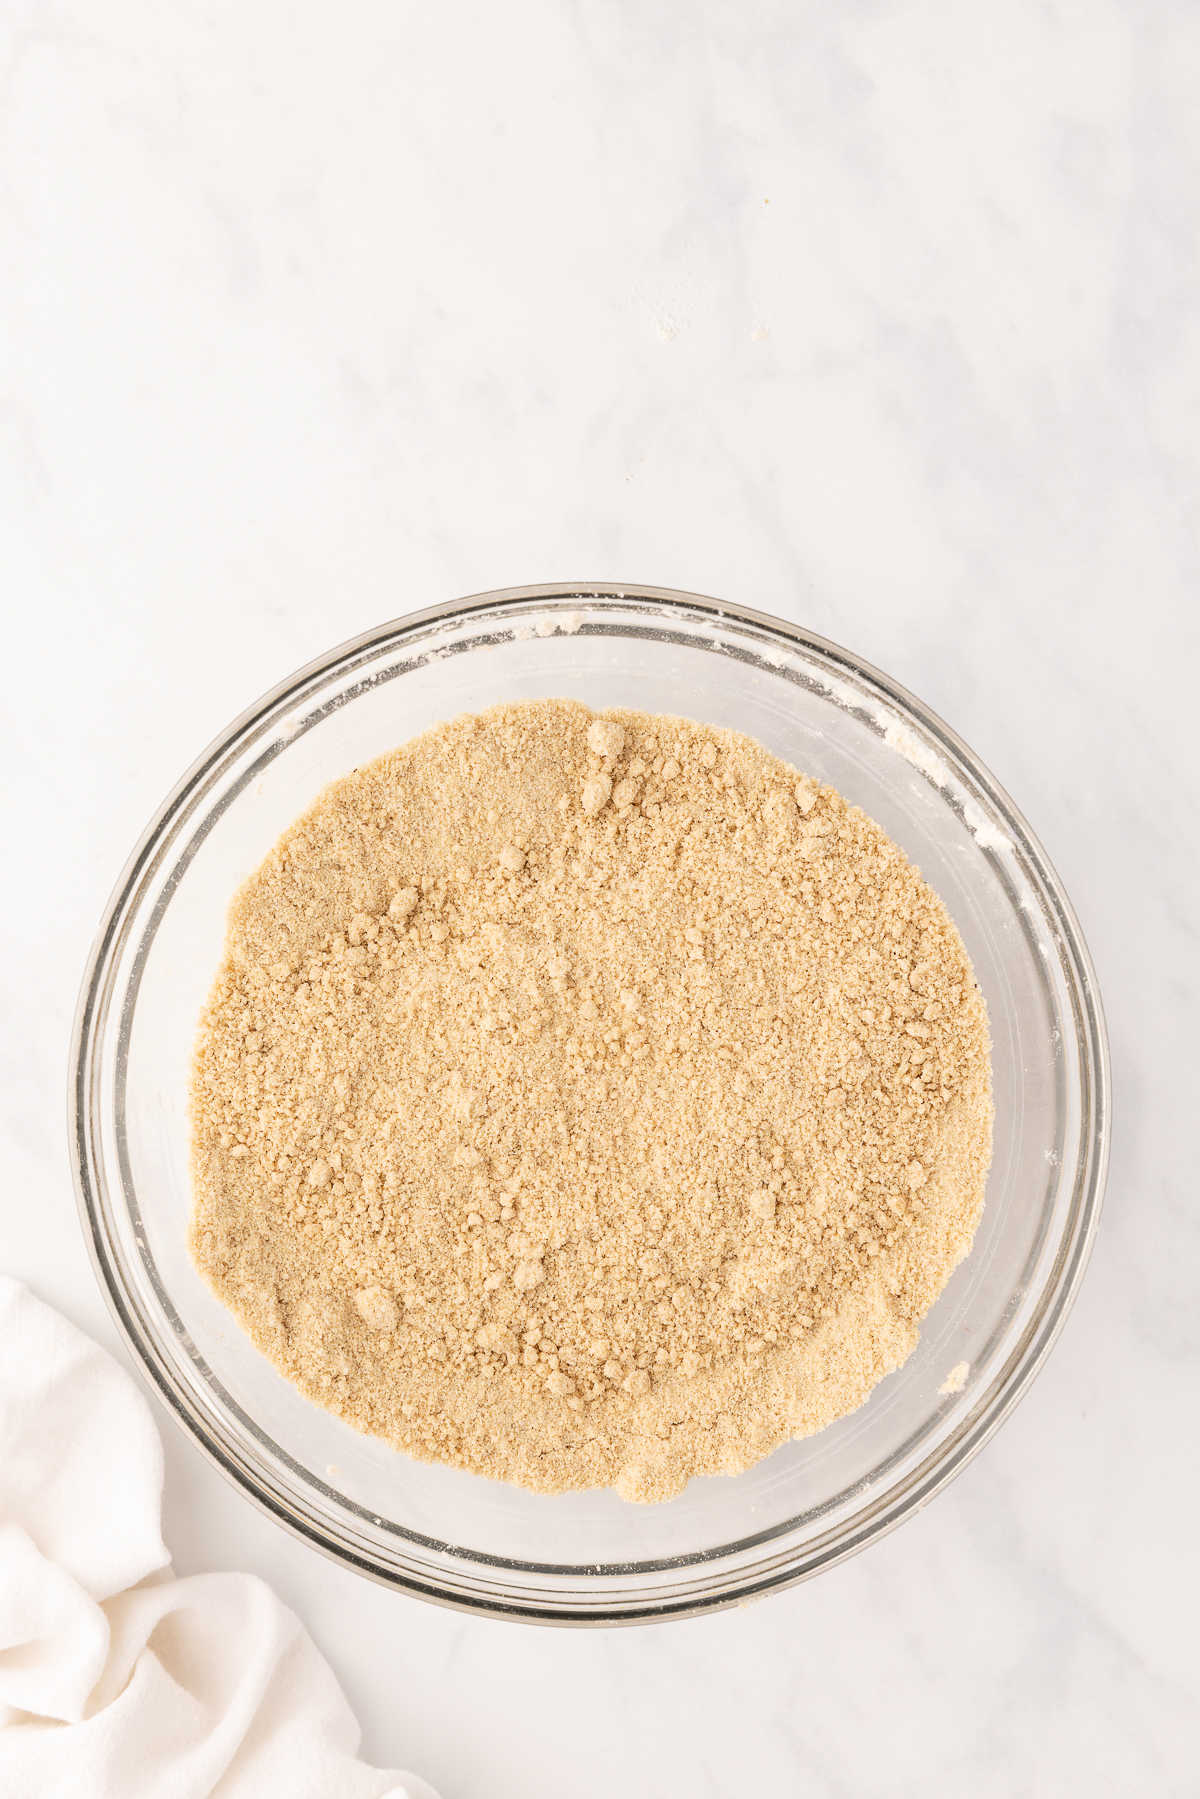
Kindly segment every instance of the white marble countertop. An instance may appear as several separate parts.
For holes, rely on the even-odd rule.
[[[504,583],[589,577],[688,586],[801,620],[882,664],[959,728],[1024,807],[1075,898],[1101,972],[1114,1049],[1118,1120],[1107,1210],[1084,1292],[1046,1371],[994,1442],[924,1514],[853,1563],[748,1610],[640,1631],[565,1633],[474,1620],[402,1599],[316,1557],[251,1508],[166,1418],[168,1536],[183,1570],[242,1566],[268,1577],[309,1623],[361,1714],[369,1757],[423,1770],[449,1799],[721,1796],[1186,1794],[1197,1792],[1197,1493],[1196,922],[1200,426],[1200,13],[1185,0],[1064,5],[599,4],[599,0],[516,0],[507,6],[313,5],[12,0],[0,25],[4,151],[0,198],[0,575],[5,597],[5,827],[0,1264],[115,1346],[77,1229],[63,1130],[67,1032],[91,931],[126,852],[175,775],[233,714],[285,671],[379,617]]]

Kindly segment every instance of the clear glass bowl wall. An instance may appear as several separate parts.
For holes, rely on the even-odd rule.
[[[83,986],[75,1045],[73,1133],[82,1214],[102,1284],[133,1349],[180,1420],[231,1479],[305,1539],[377,1578],[438,1601],[546,1621],[614,1623],[703,1610],[787,1585],[854,1552],[923,1503],[982,1445],[1049,1350],[1082,1271],[1098,1210],[1107,1144],[1108,1082],[1102,1016],[1086,949],[1057,879],[1017,811],[961,742],[911,696],[843,650],[771,619],[660,589],[541,588],[483,596],[387,624],[303,669],[239,718],[185,777],[151,826],[117,887]],[[191,1265],[185,1241],[189,1207],[187,1088],[196,1019],[221,955],[226,909],[234,889],[326,782],[445,718],[509,699],[560,696],[691,716],[748,733],[857,802],[900,843],[946,902],[966,942],[988,1005],[993,1039],[996,1116],[994,1165],[975,1247],[927,1319],[918,1350],[856,1413],[813,1438],[788,1445],[742,1476],[695,1481],[681,1497],[658,1507],[631,1507],[608,1492],[546,1497],[404,1457],[307,1403],[255,1350]],[[947,1377],[966,1364],[961,1391]]]

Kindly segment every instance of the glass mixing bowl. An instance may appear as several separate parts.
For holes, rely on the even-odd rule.
[[[1055,1339],[1083,1272],[1102,1197],[1110,1105],[1104,1025],[1093,969],[1074,914],[1044,853],[1010,800],[961,741],[914,697],[843,649],[777,620],[689,595],[648,588],[511,589],[432,609],[384,625],[326,654],[247,709],[196,762],[152,821],[114,892],[84,979],[73,1049],[73,1149],[82,1219],[101,1283],[129,1345],[170,1408],[221,1470],[298,1536],[380,1581],[439,1602],[510,1617],[568,1624],[650,1620],[733,1604],[797,1581],[854,1553],[923,1505],[980,1449],[1033,1378]],[[668,1504],[635,1507],[607,1491],[548,1497],[406,1457],[310,1404],[257,1352],[190,1263],[187,1080],[197,1017],[221,955],[227,905],[236,887],[327,782],[441,720],[500,701],[552,695],[684,715],[745,732],[858,803],[902,845],[946,903],[967,945],[990,1012],[997,1126],[986,1208],[972,1250],[927,1318],[917,1350],[854,1414],[737,1476],[698,1480]]]

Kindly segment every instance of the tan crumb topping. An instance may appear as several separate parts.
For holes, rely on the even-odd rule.
[[[920,1320],[969,1246],[982,1204],[992,1134],[987,1018],[963,945],[940,900],[871,819],[744,736],[669,717],[536,700],[440,726],[332,785],[285,834],[233,903],[226,956],[203,1016],[193,1073],[194,1259],[258,1345],[311,1399],[409,1452],[545,1491],[612,1484],[629,1499],[669,1498],[694,1475],[734,1472],[851,1410],[913,1350]]]

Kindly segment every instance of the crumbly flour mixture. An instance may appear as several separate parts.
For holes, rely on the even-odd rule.
[[[866,816],[741,735],[673,718],[541,700],[456,719],[333,784],[287,833],[234,900],[225,959],[203,1017],[193,1077],[194,1259],[258,1345],[310,1398],[405,1450],[545,1491],[611,1484],[629,1500],[664,1500],[695,1475],[734,1472],[851,1410],[913,1350],[921,1319],[968,1248],[981,1208],[992,1133],[987,1018],[963,945],[943,906],[902,853]]]

